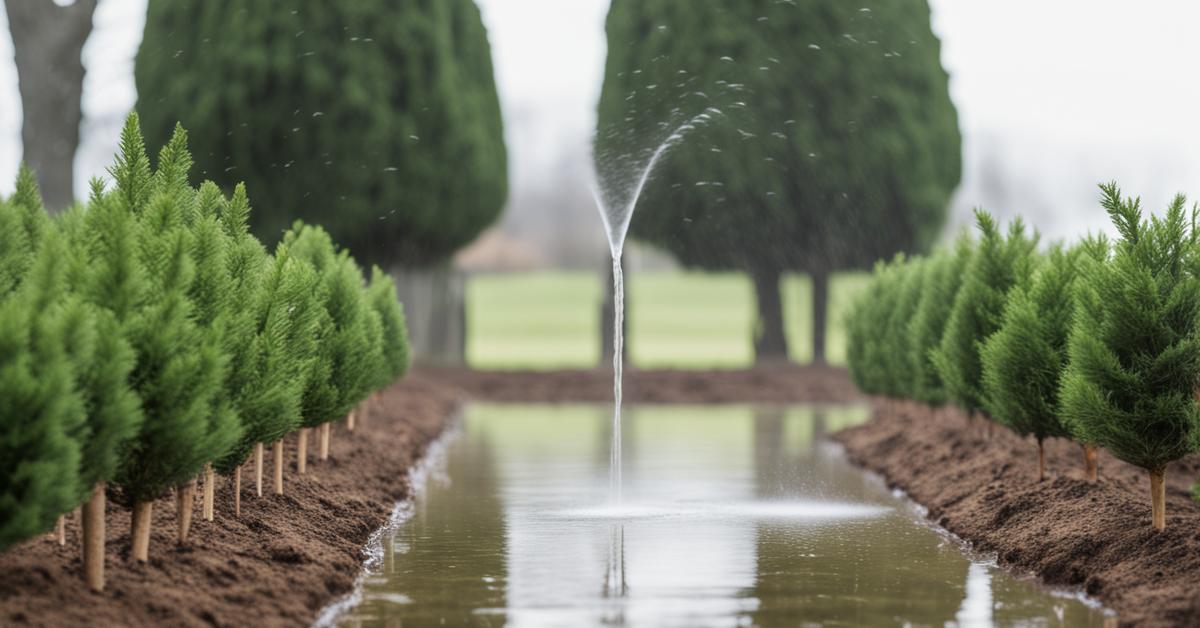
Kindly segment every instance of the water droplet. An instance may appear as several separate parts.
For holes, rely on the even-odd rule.
[[[732,57],[728,56],[724,56],[720,57],[720,60],[726,62],[733,62],[734,60]]]
[[[821,50],[820,46],[814,43],[810,43],[808,46],[809,49],[816,50]]]

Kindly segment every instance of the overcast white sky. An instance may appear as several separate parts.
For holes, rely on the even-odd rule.
[[[1115,178],[1157,209],[1176,191],[1191,191],[1200,198],[1200,76],[1194,71],[1200,55],[1200,40],[1190,32],[1200,20],[1200,3],[1177,0],[1009,0],[1003,3],[933,0],[935,29],[943,40],[943,61],[952,74],[952,91],[966,139],[966,179],[955,203],[955,216],[961,219],[972,205],[983,204],[1003,215],[1025,213],[1050,236],[1069,236],[1087,228],[1102,228],[1107,220],[1094,204],[1096,182]],[[605,55],[603,24],[608,0],[479,0],[490,31],[507,125],[514,199],[538,197],[533,191],[555,182],[547,174],[564,159],[586,159]],[[77,160],[77,190],[85,191],[87,177],[101,173],[111,159],[121,118],[134,101],[131,60],[141,34],[145,0],[101,0],[94,32],[84,54],[89,73],[85,90],[84,142]],[[7,27],[0,11],[0,194],[10,191],[19,155],[20,110]],[[1001,182],[1002,194],[984,183],[988,176]],[[554,211],[553,207],[532,207],[525,211]]]

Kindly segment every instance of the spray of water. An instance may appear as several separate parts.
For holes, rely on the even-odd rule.
[[[678,127],[649,154],[649,158],[628,171],[634,174],[631,182],[623,175],[625,168],[616,173],[597,172],[593,194],[600,212],[610,247],[612,266],[614,298],[613,362],[614,376],[614,410],[612,426],[612,442],[610,457],[610,499],[615,505],[622,502],[622,447],[621,424],[623,373],[624,289],[622,258],[625,240],[638,200],[658,163],[669,150],[683,140],[689,132],[722,114],[717,108],[709,108]]]

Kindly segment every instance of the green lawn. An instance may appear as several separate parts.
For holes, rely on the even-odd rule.
[[[545,272],[473,276],[467,287],[467,360],[476,368],[514,369],[518,368],[541,369],[595,366],[600,358],[600,310],[608,285],[599,273]],[[654,272],[634,274],[627,278],[630,360],[639,367],[745,367],[753,362],[751,332],[754,320],[754,297],[751,283],[745,276],[729,273]],[[811,360],[811,285],[805,276],[788,276],[782,284],[786,323],[793,359],[799,363]],[[844,337],[841,327],[841,313],[865,283],[866,274],[836,274],[831,283],[828,349],[830,362],[844,363]]]

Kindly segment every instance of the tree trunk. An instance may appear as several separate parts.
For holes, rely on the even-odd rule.
[[[306,474],[307,456],[307,449],[309,432],[309,428],[300,428],[298,435],[297,462],[297,470],[300,475]]]
[[[1098,448],[1093,444],[1082,444],[1085,464],[1085,476],[1087,481],[1095,483],[1098,479]]]
[[[264,459],[264,447],[262,443],[256,443],[254,450],[255,478],[255,489],[257,497],[262,497],[263,471]]]
[[[1043,482],[1045,479],[1045,471],[1046,467],[1045,462],[1044,439],[1037,439],[1038,455],[1038,464],[1039,482]]]
[[[45,0],[5,0],[23,111],[22,140],[24,161],[37,175],[44,202],[48,210],[57,211],[68,207],[73,199],[73,163],[79,139],[82,110],[81,105],[84,75],[81,52],[92,29],[97,0],[78,0],[66,6]]]
[[[347,427],[348,431],[353,432],[355,428],[357,409],[352,409],[347,416]]]
[[[330,423],[326,422],[320,426],[320,441],[319,460],[324,461],[328,460],[330,443]]]
[[[196,480],[192,480],[176,490],[177,510],[178,542],[182,544],[186,543],[190,529],[194,506],[196,484]]]
[[[1160,532],[1165,529],[1165,468],[1149,470],[1152,502],[1152,523],[1155,529]]]
[[[240,464],[235,470],[233,481],[232,479],[233,486],[235,518],[240,518],[241,490],[242,468]]]
[[[273,449],[274,471],[274,484],[275,494],[280,495],[284,495],[283,481],[284,459],[283,440],[281,439],[274,443]]]
[[[205,520],[210,522],[214,520],[214,504],[215,490],[214,481],[215,477],[212,465],[213,464],[209,463],[205,465],[205,473],[203,497],[203,516]]]
[[[430,268],[393,268],[391,274],[395,280],[398,297],[402,304],[410,339],[413,359],[425,362],[455,365],[464,364],[466,343],[466,275],[448,264]]]
[[[828,273],[821,271],[815,271],[811,274],[812,288],[812,304],[813,308],[812,317],[813,322],[812,339],[812,360],[814,364],[822,365],[826,363],[826,334],[828,326],[828,300],[829,278]]]
[[[105,584],[105,513],[106,499],[104,482],[98,482],[94,487],[91,495],[82,512],[83,541],[82,542],[85,579],[89,588],[93,591],[99,592],[103,591]]]
[[[143,563],[148,562],[148,554],[151,532],[153,501],[134,502],[132,516],[132,554],[134,559]]]
[[[772,270],[753,272],[751,276],[754,283],[757,305],[757,323],[755,333],[755,342],[756,364],[786,363],[789,358],[788,345],[784,327],[780,286],[780,272]]]

